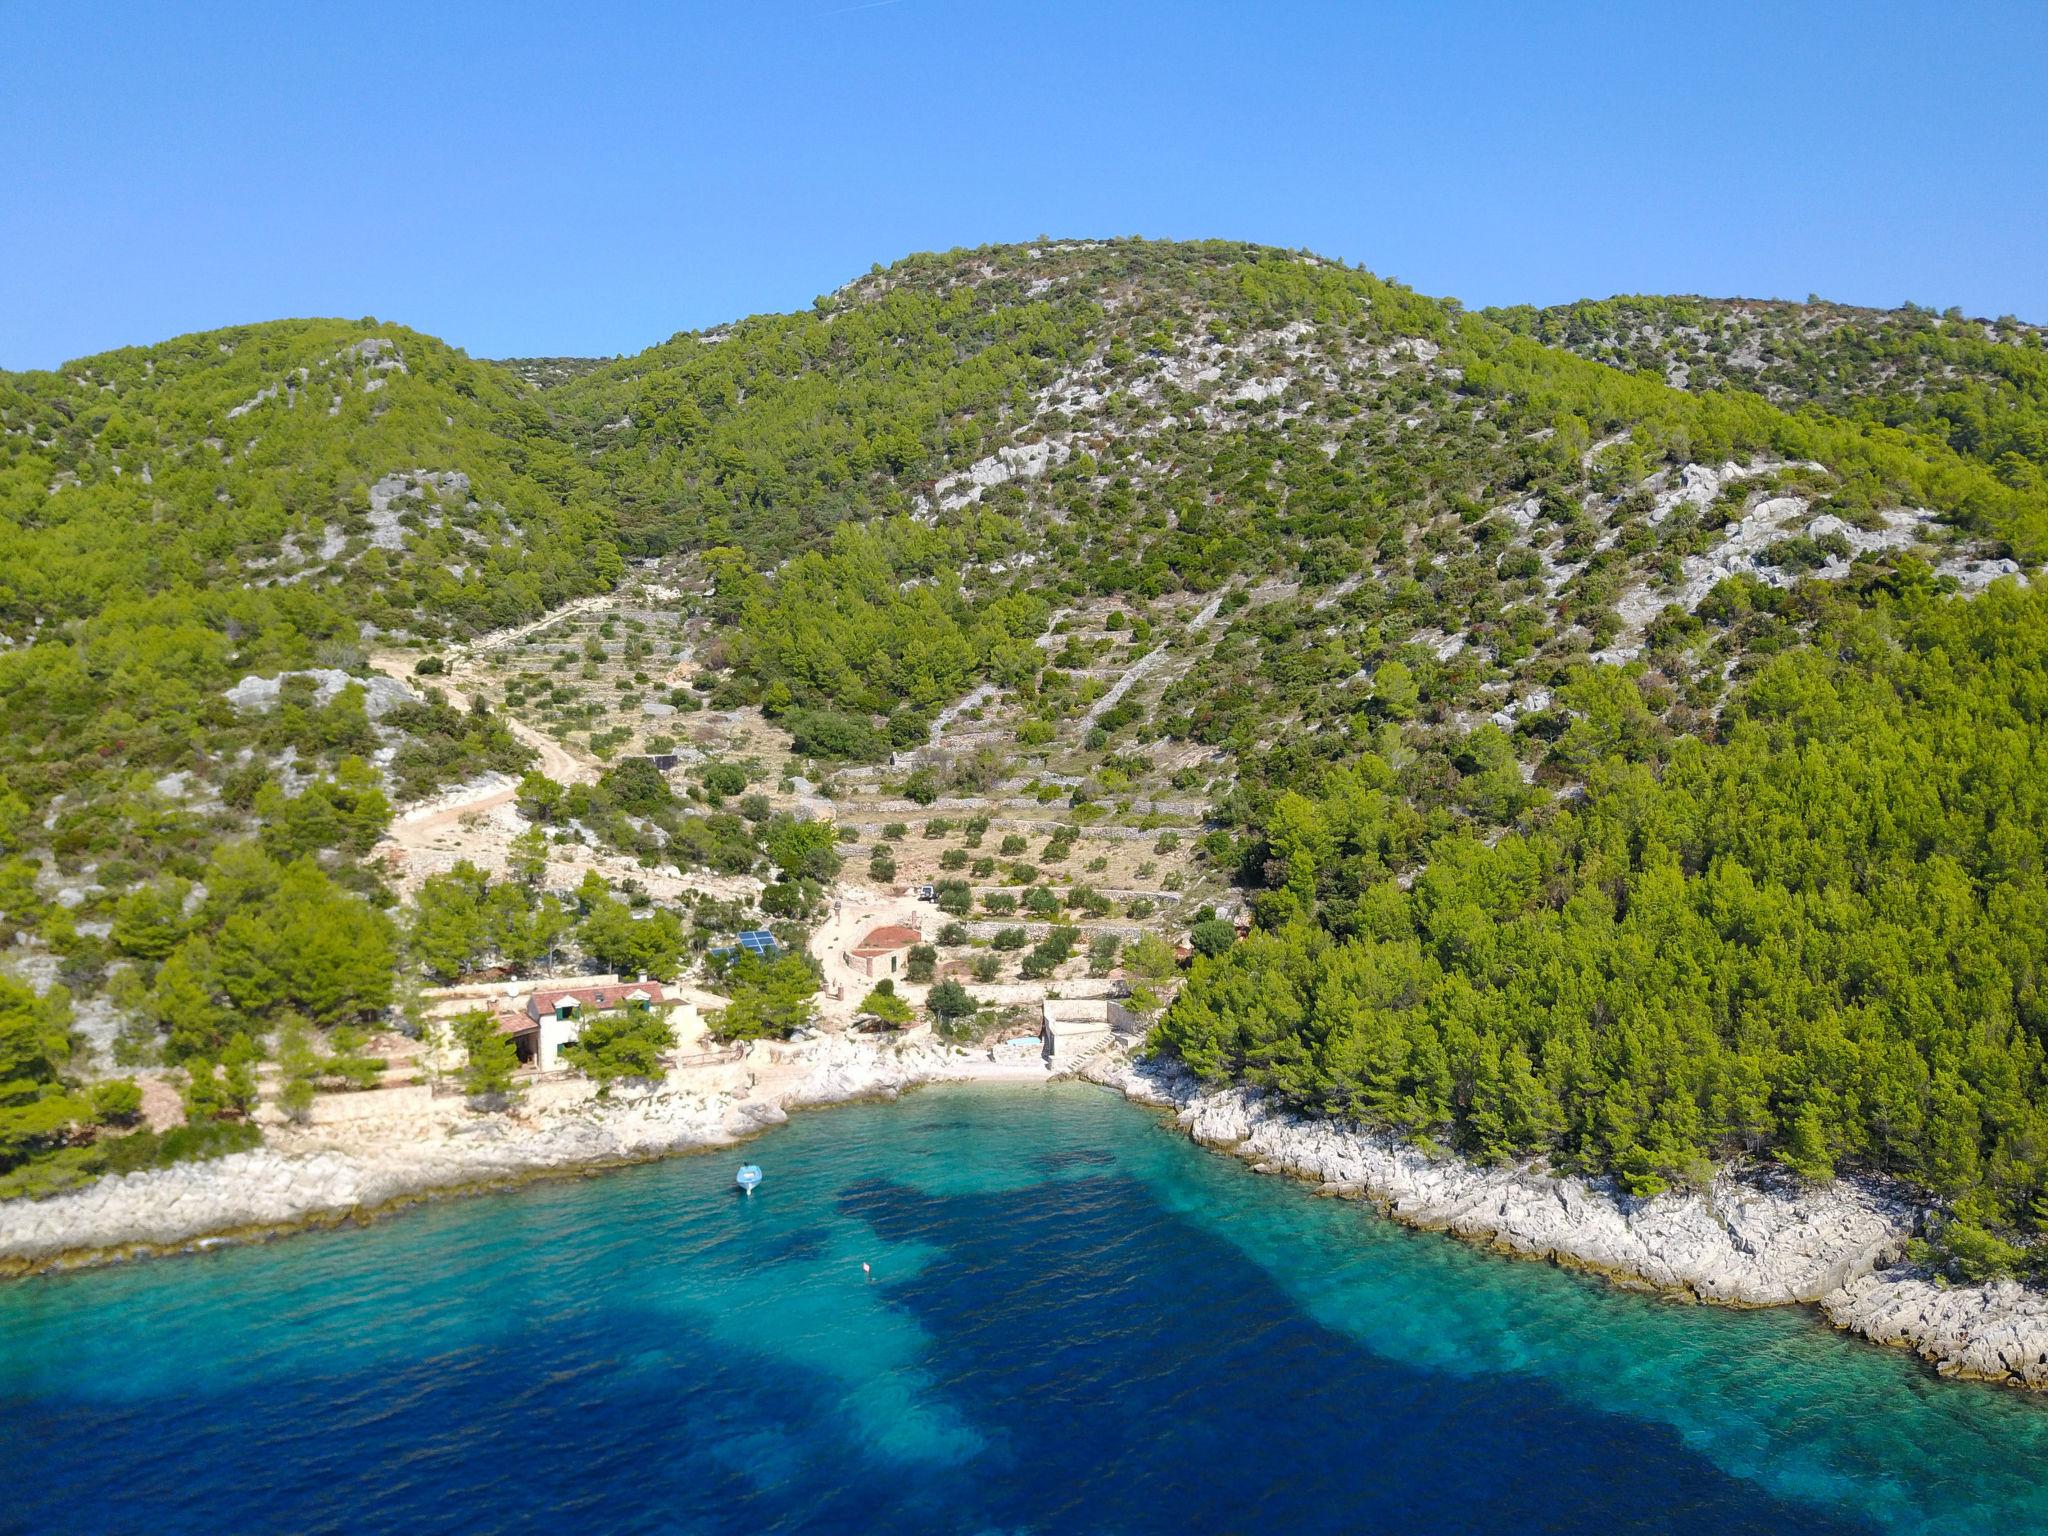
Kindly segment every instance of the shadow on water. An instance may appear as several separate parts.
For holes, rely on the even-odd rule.
[[[1847,1532],[1810,1508],[1781,1504],[1716,1470],[1659,1427],[1578,1409],[1528,1378],[1452,1381],[1373,1354],[1305,1315],[1256,1265],[1202,1230],[1163,1217],[1140,1183],[1107,1176],[979,1199],[934,1199],[878,1179],[850,1186],[840,1204],[889,1239],[934,1243],[944,1256],[886,1294],[913,1313],[931,1342],[927,1366],[1000,1450],[983,1465],[982,1503],[998,1522],[1041,1528],[1130,1532],[1277,1531]]]
[[[0,1462],[10,1493],[4,1527],[24,1531],[506,1531],[536,1528],[708,1532],[1014,1529],[1143,1533],[1240,1530],[1824,1532],[1832,1528],[1715,1471],[1656,1428],[1573,1409],[1530,1381],[1450,1382],[1372,1355],[1301,1314],[1261,1271],[1212,1237],[1162,1215],[1135,1180],[1111,1175],[985,1197],[934,1197],[876,1178],[845,1186],[837,1205],[884,1241],[930,1252],[917,1274],[875,1288],[884,1305],[909,1312],[925,1338],[928,1377],[985,1438],[987,1450],[963,1464],[892,1476],[848,1423],[828,1382],[668,1315],[610,1310],[552,1318],[489,1343],[368,1370],[334,1370],[315,1352],[297,1375],[226,1393],[194,1388],[128,1399],[0,1401],[12,1434]],[[764,1278],[816,1256],[822,1238],[780,1233],[745,1261]]]
[[[866,1450],[834,1412],[838,1394],[812,1376],[702,1336],[678,1337],[668,1318],[612,1315],[388,1370],[308,1374],[247,1396],[186,1392],[125,1403],[0,1401],[13,1433],[0,1457],[10,1494],[0,1530],[92,1532],[505,1532],[522,1530],[756,1532],[777,1528],[834,1531],[936,1529],[929,1490],[874,1476]]]
[[[359,1232],[0,1289],[0,1531],[1175,1532],[1814,1532],[1924,1529],[1933,1506],[1952,1530],[2023,1529],[2044,1422],[2004,1401],[1943,1385],[1791,1317],[1678,1311],[1392,1229],[1192,1148],[1119,1102],[1040,1089],[1013,1097],[932,1095],[801,1119],[757,1145],[769,1177],[753,1200],[731,1200],[729,1160],[691,1159],[423,1210]]]

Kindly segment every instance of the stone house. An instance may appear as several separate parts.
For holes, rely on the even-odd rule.
[[[845,952],[844,959],[849,968],[859,974],[875,979],[898,977],[907,965],[909,950],[924,941],[919,929],[899,924],[889,924],[872,929],[857,946]]]
[[[549,1073],[561,1067],[560,1048],[578,1037],[584,1020],[595,1015],[620,1012],[666,1010],[673,1002],[662,983],[643,979],[627,982],[611,976],[542,983],[527,995],[520,1010],[500,1015],[498,1029],[512,1038],[522,1066],[532,1066]]]

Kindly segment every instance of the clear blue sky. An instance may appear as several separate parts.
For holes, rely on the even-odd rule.
[[[1062,0],[731,0],[724,4],[74,4],[0,0],[0,367],[37,367],[112,346],[279,315],[376,315],[441,335],[479,355],[622,352],[748,312],[797,308],[857,273],[911,251],[1051,235],[1220,236],[1307,247],[1476,305],[1671,291],[1928,303],[2048,322],[2048,3],[1695,5],[1066,3]]]

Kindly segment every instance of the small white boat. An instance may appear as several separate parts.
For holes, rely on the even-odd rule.
[[[750,1197],[756,1186],[762,1181],[763,1175],[761,1170],[757,1165],[745,1164],[738,1169],[735,1178],[736,1185]]]

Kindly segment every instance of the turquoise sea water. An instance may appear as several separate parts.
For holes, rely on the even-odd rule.
[[[752,1201],[733,1195],[730,1151],[427,1207],[357,1230],[0,1287],[0,1531],[794,1532],[2048,1532],[2048,1404],[1998,1389],[1939,1382],[1905,1355],[1857,1344],[1796,1311],[1740,1313],[1675,1305],[1402,1229],[1200,1149],[1104,1091],[1077,1087],[927,1090],[901,1102],[807,1114],[748,1148],[767,1180]]]

